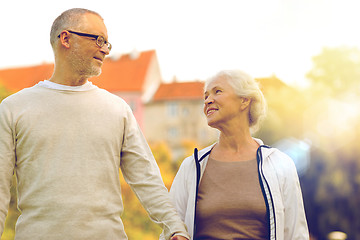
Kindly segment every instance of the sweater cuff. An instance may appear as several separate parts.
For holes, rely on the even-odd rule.
[[[176,232],[172,235],[171,236],[171,237],[176,236],[174,235],[185,237],[188,239],[190,239],[191,238],[189,234],[186,232]]]

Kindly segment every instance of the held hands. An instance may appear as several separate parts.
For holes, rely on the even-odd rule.
[[[188,238],[182,236],[176,235],[172,237],[171,236],[170,240],[188,240]]]

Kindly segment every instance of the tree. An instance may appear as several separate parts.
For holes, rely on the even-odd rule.
[[[337,48],[324,48],[321,54],[313,58],[314,67],[307,75],[313,85],[307,90],[312,105],[304,112],[305,128],[312,136],[313,148],[311,156],[312,160],[309,170],[301,179],[304,199],[310,231],[319,239],[326,239],[327,234],[332,231],[342,231],[347,233],[349,239],[358,239],[360,235],[360,211],[358,207],[360,203],[360,151],[358,147],[360,128],[360,97],[358,96],[360,75],[360,52],[357,48],[341,47]]]
[[[325,48],[321,54],[313,58],[314,65],[307,75],[311,84],[307,89],[295,89],[290,86],[278,84],[272,79],[266,79],[262,81],[264,95],[268,103],[268,115],[260,130],[256,135],[266,143],[272,145],[282,139],[291,137],[308,140],[311,144],[310,159],[310,164],[304,174],[300,175],[300,180],[303,193],[304,202],[310,233],[317,239],[327,239],[327,235],[333,231],[342,231],[347,233],[349,239],[360,239],[360,207],[360,175],[360,150],[358,146],[360,133],[360,98],[359,94],[360,66],[360,51],[354,48],[340,47],[342,48]]]
[[[15,176],[14,174],[13,180],[13,184],[11,187],[11,197],[8,214],[5,222],[5,226],[4,231],[1,237],[1,240],[9,240],[14,239],[14,232],[15,224],[20,213],[19,212],[17,208],[16,191],[16,183]],[[1,82],[1,78],[0,80],[0,102],[5,98],[11,94]]]
[[[272,78],[261,79],[260,83],[268,106],[267,116],[261,126],[260,130],[254,135],[261,138],[265,144],[272,145],[282,139],[291,137],[302,138],[304,130],[303,117],[302,118],[304,111],[307,106],[308,101],[304,93],[297,89],[284,83],[279,79],[275,77],[270,77]]]
[[[5,98],[11,94],[9,90],[7,90],[5,86],[1,83],[1,78],[0,81],[0,102]]]
[[[336,95],[343,92],[348,90],[348,89],[359,85],[360,77],[360,52],[357,48],[343,47],[339,47],[337,48],[324,48],[320,54],[313,57],[313,61],[314,65],[312,70],[308,72],[307,77],[311,80],[313,84],[317,85],[323,89],[325,88],[331,92],[331,93]]]

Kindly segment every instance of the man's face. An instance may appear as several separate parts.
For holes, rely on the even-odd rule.
[[[72,33],[72,42],[71,53],[69,56],[68,61],[73,70],[79,75],[87,78],[100,75],[102,66],[105,56],[109,54],[109,48],[105,45],[100,48],[96,43],[96,39],[88,37],[80,36]],[[82,26],[77,29],[70,29],[73,31],[103,36],[106,40],[108,39],[107,30],[105,25],[103,21],[99,16],[92,14],[85,14],[83,17],[83,22]]]

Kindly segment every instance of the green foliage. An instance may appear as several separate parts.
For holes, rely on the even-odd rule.
[[[13,183],[10,190],[11,192],[11,198],[7,217],[5,221],[5,226],[4,231],[1,237],[1,240],[13,240],[15,236],[15,226],[18,216],[19,218],[20,213],[17,208],[16,180],[14,174],[13,179]]]
[[[324,90],[323,88],[325,88],[335,95],[346,91],[355,85],[358,86],[360,79],[360,51],[356,48],[342,47],[337,48],[324,48],[321,54],[314,57],[313,58],[314,67],[307,75],[308,78],[312,80],[313,83]]]
[[[325,48],[321,54],[314,57],[314,68],[306,75],[311,81],[311,85],[305,89],[294,89],[290,86],[267,86],[263,91],[269,106],[268,116],[261,129],[255,136],[262,138],[266,144],[272,145],[283,138],[294,137],[308,141],[312,144],[310,166],[304,175],[300,175],[300,179],[308,223],[311,234],[317,239],[326,239],[328,234],[333,231],[342,231],[347,233],[349,239],[360,239],[360,188],[360,150],[359,146],[360,138],[360,88],[360,50],[353,48],[339,47],[341,48]]]
[[[326,239],[327,234],[332,231],[342,231],[347,233],[349,239],[360,239],[360,188],[360,152],[359,148],[360,118],[360,98],[358,93],[360,76],[360,53],[359,49],[342,47],[331,49],[327,48],[319,55],[314,57],[314,67],[307,76],[311,79],[313,84],[307,91],[308,99],[310,104],[303,114],[305,121],[305,134],[310,137],[313,143],[311,157],[311,166],[305,175],[300,177],[310,232],[319,239]]]
[[[14,239],[15,234],[14,230],[17,219],[20,214],[17,208],[16,193],[16,186],[15,175],[13,178],[13,184],[11,188],[11,197],[8,214],[6,219],[5,222],[5,226],[4,231],[1,237],[1,240],[10,240]],[[5,87],[1,82],[1,78],[0,81],[0,102],[5,98],[11,94],[11,92],[5,88]]]
[[[5,98],[11,94],[9,90],[8,91],[2,83],[1,82],[1,78],[0,81],[0,102]]]
[[[271,145],[282,139],[290,137],[298,138],[302,138],[304,131],[304,123],[303,114],[308,105],[308,100],[305,93],[290,86],[285,85],[283,86],[269,86],[263,90],[268,106],[268,111],[267,116],[260,129],[255,135],[256,137],[260,137],[265,143]]]

